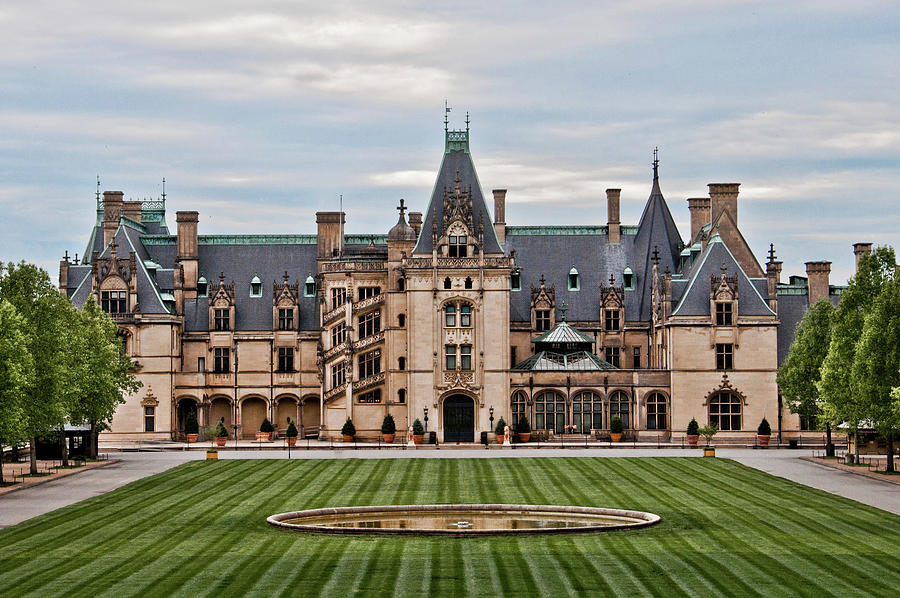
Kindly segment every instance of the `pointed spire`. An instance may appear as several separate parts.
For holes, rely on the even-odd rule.
[[[774,263],[777,257],[775,253],[774,247],[774,243],[770,243],[770,247],[768,253],[768,263]]]
[[[658,152],[658,147],[655,147],[653,153],[653,161],[652,165],[653,167],[653,175],[654,181],[658,180],[658,169],[659,165]]]

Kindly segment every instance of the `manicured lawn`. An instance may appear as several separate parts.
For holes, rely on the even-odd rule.
[[[503,596],[610,595],[711,596],[715,595],[816,596],[890,596],[900,588],[900,517],[752,470],[723,459],[679,458],[518,459],[455,459],[275,461],[271,460],[193,462],[0,532],[0,596],[151,596],[314,595],[336,597],[355,595],[398,595],[445,598],[458,595]],[[419,539],[334,537],[287,532],[266,526],[265,517],[276,512],[327,505],[494,502],[602,506],[643,510],[660,514],[663,522],[647,530],[559,536],[483,539],[441,538]]]

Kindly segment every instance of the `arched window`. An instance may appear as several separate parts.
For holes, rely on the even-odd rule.
[[[625,429],[631,428],[631,421],[630,417],[631,405],[629,397],[623,391],[615,391],[610,395],[609,406],[609,421],[611,422],[613,418],[617,416],[621,418]]]
[[[404,357],[399,357],[398,360],[398,369],[402,371],[406,369],[406,358]]]
[[[556,391],[544,391],[537,396],[534,401],[535,413],[535,417],[534,428],[538,430],[550,430],[560,434],[564,433],[565,425],[565,399],[563,395]]]
[[[523,415],[526,415],[526,396],[525,392],[520,390],[515,392],[512,397],[511,404],[511,408],[512,420],[511,425],[514,429],[518,429],[518,425],[519,421]]]
[[[398,389],[398,403],[402,403],[401,404],[405,403],[406,399],[406,390],[401,388],[402,389]]]
[[[646,403],[647,409],[647,430],[664,430],[668,429],[668,413],[666,397],[662,393],[654,392],[648,396]]]
[[[572,423],[575,427],[576,432],[584,434],[590,434],[591,430],[603,429],[602,425],[603,405],[601,396],[593,391],[581,391],[573,398],[572,407]]]
[[[450,289],[451,287],[451,281],[449,277],[444,278],[443,287],[445,289]]]
[[[447,305],[445,308],[445,327],[451,328],[456,326],[456,305]]]
[[[467,277],[464,282],[464,288],[467,289],[472,289],[473,285],[473,281],[472,281],[471,277]]]
[[[741,430],[741,398],[729,391],[724,391],[716,394],[709,399],[709,423],[718,425],[719,429],[724,431],[737,430]]]
[[[255,274],[250,283],[250,291],[249,296],[252,297],[257,298],[262,296],[262,283],[260,278]]]
[[[574,266],[569,270],[568,279],[568,290],[572,291],[576,291],[580,290],[580,278],[578,270]]]
[[[405,327],[405,314],[398,314],[398,326],[402,328],[403,327]]]

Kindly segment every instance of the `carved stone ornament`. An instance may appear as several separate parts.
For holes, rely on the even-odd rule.
[[[727,391],[738,397],[741,401],[742,405],[747,405],[748,403],[746,397],[740,391],[733,387],[728,377],[727,372],[723,372],[722,380],[719,386],[713,389],[705,395],[703,406],[707,406],[711,398],[720,392]]]

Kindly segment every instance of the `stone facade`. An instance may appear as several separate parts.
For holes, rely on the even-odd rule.
[[[612,417],[623,418],[627,437],[648,441],[680,441],[691,418],[721,424],[720,440],[747,441],[765,416],[783,440],[801,434],[802,423],[783,407],[774,378],[797,323],[814,298],[838,298],[841,289],[828,284],[829,263],[809,261],[809,282],[798,276],[784,284],[773,250],[763,269],[738,230],[738,184],[709,184],[709,197],[689,198],[691,238],[682,241],[659,187],[658,162],[654,161],[652,189],[637,226],[619,223],[620,189],[608,189],[606,226],[508,226],[505,189],[493,191],[493,219],[474,169],[466,131],[446,131],[445,151],[432,196],[423,213],[407,212],[402,200],[397,224],[385,235],[345,235],[343,212],[318,213],[316,235],[198,235],[198,212],[177,212],[177,235],[170,235],[165,222],[165,194],[159,201],[124,201],[122,192],[97,193],[97,221],[82,262],[65,259],[60,265],[60,287],[79,306],[93,296],[120,326],[124,350],[134,357],[143,387],[116,412],[109,435],[124,438],[181,438],[187,412],[195,411],[202,427],[223,420],[236,435],[251,439],[265,417],[282,433],[291,418],[306,436],[335,439],[350,416],[361,438],[378,438],[383,417],[392,413],[401,436],[417,418],[442,442],[476,442],[501,416],[513,426],[524,413],[538,435],[576,434],[607,438]]]

